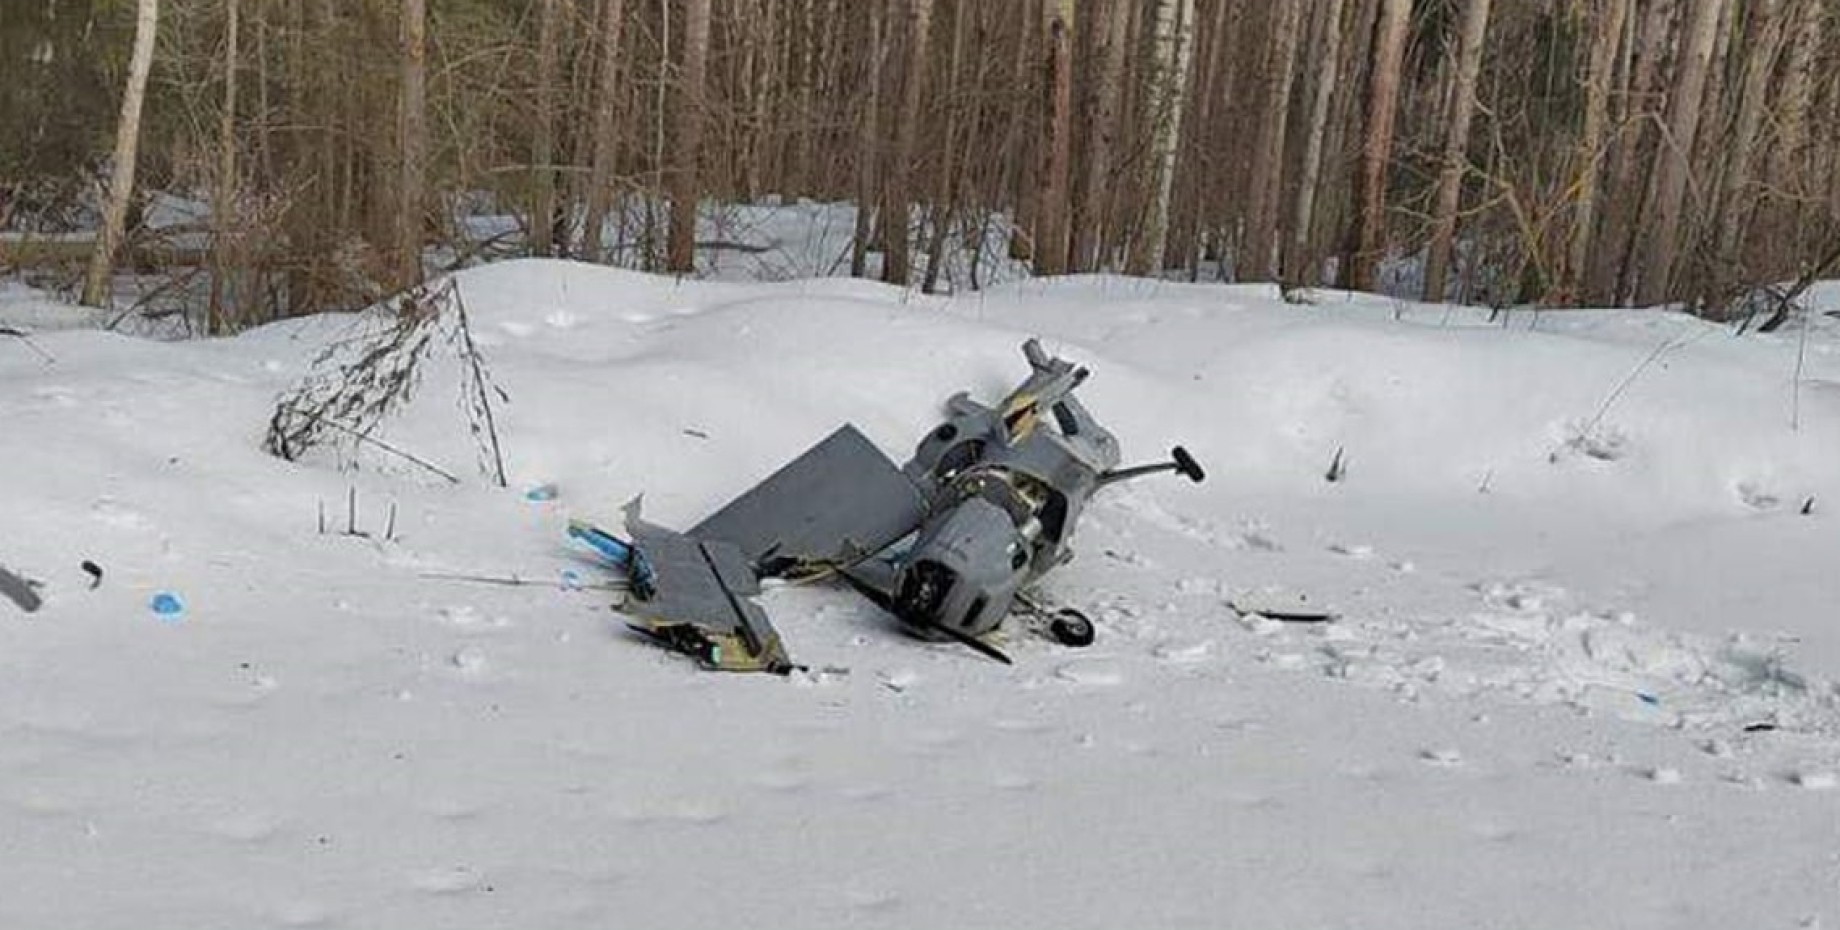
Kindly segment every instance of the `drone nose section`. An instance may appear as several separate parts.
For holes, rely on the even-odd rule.
[[[998,626],[1007,612],[1027,566],[1026,547],[1007,512],[987,501],[970,497],[924,527],[899,581],[894,602],[895,612],[903,621],[921,631],[940,626],[969,636],[978,636]]]

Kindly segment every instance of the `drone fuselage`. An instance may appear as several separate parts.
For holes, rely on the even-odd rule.
[[[1072,394],[1087,372],[1044,352],[1032,339],[1024,348],[1034,371],[998,408],[984,407],[961,392],[948,401],[949,418],[926,436],[903,471],[928,497],[930,506],[909,547],[899,557],[892,602],[897,617],[920,633],[941,629],[974,638],[1000,625],[1020,591],[1046,572],[1071,558],[1070,539],[1088,499],[1119,461],[1118,443]]]

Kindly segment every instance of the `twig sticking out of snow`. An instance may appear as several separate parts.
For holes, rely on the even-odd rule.
[[[1345,477],[1346,471],[1344,459],[1344,447],[1338,447],[1334,455],[1331,463],[1324,477],[1327,482],[1332,483],[1340,482]]]

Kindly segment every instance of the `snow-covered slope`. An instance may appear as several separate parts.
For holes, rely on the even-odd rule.
[[[699,285],[563,263],[519,262],[466,272],[459,284],[507,404],[498,411],[512,489],[479,480],[452,373],[436,364],[387,440],[468,479],[457,487],[375,452],[353,473],[328,457],[285,463],[258,451],[273,402],[325,344],[375,323],[347,316],[282,323],[232,340],[160,344],[78,329],[34,337],[54,362],[0,337],[0,565],[43,582],[44,609],[0,606],[0,926],[928,926],[1799,927],[1840,920],[1840,576],[1840,333],[1744,336],[1675,315],[1600,311],[1509,318],[1325,292],[1297,307],[1260,288],[1192,287],[1104,277],[1031,281],[944,301],[848,280]],[[906,637],[853,594],[821,586],[777,587],[763,599],[806,672],[785,678],[708,675],[625,634],[604,593],[547,584],[597,571],[561,532],[570,515],[609,521],[637,493],[658,522],[692,523],[847,419],[900,461],[955,389],[995,398],[1026,373],[1017,346],[1031,334],[1094,370],[1082,396],[1137,460],[1185,443],[1212,472],[1207,485],[1155,481],[1107,490],[1079,528],[1079,559],[1049,579],[1050,592],[1095,614],[1101,640],[1081,653],[1014,635],[1014,668]],[[1225,602],[1253,595],[1306,595],[1343,613],[1328,626],[1241,622]],[[341,535],[352,495],[369,540]],[[515,576],[543,583],[509,588],[451,575]],[[184,601],[176,618],[148,608],[162,591]],[[1343,480],[1323,480],[1339,448]]]

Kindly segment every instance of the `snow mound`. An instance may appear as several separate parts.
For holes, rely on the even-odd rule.
[[[0,833],[14,841],[0,874],[0,925],[713,925],[734,922],[717,880],[775,921],[806,926],[1794,925],[1831,907],[1831,790],[1840,761],[1840,647],[1831,556],[1840,549],[1840,332],[1742,337],[1682,316],[1604,311],[1509,318],[1325,292],[1292,306],[1265,287],[1199,287],[1096,276],[1025,282],[944,299],[847,279],[695,284],[558,261],[477,268],[455,279],[495,383],[509,488],[485,480],[449,356],[430,357],[413,399],[375,437],[459,478],[456,483],[373,445],[284,462],[258,449],[274,405],[328,345],[378,331],[375,313],[288,321],[228,340],[164,343],[35,323],[42,356],[0,338],[1,566],[37,583],[45,606],[29,615],[0,599]],[[1208,484],[1148,480],[1102,493],[1043,595],[1087,610],[1099,642],[1072,654],[1011,624],[1004,668],[953,645],[911,641],[862,598],[822,585],[773,586],[762,600],[806,670],[789,678],[708,676],[626,634],[593,561],[564,542],[570,516],[609,521],[636,494],[660,523],[696,521],[847,420],[901,461],[956,389],[994,399],[1025,373],[1018,347],[1031,334],[1092,369],[1082,397],[1137,461],[1183,443],[1210,469]],[[1334,606],[1334,622],[1298,625],[1234,612],[1249,596]]]

